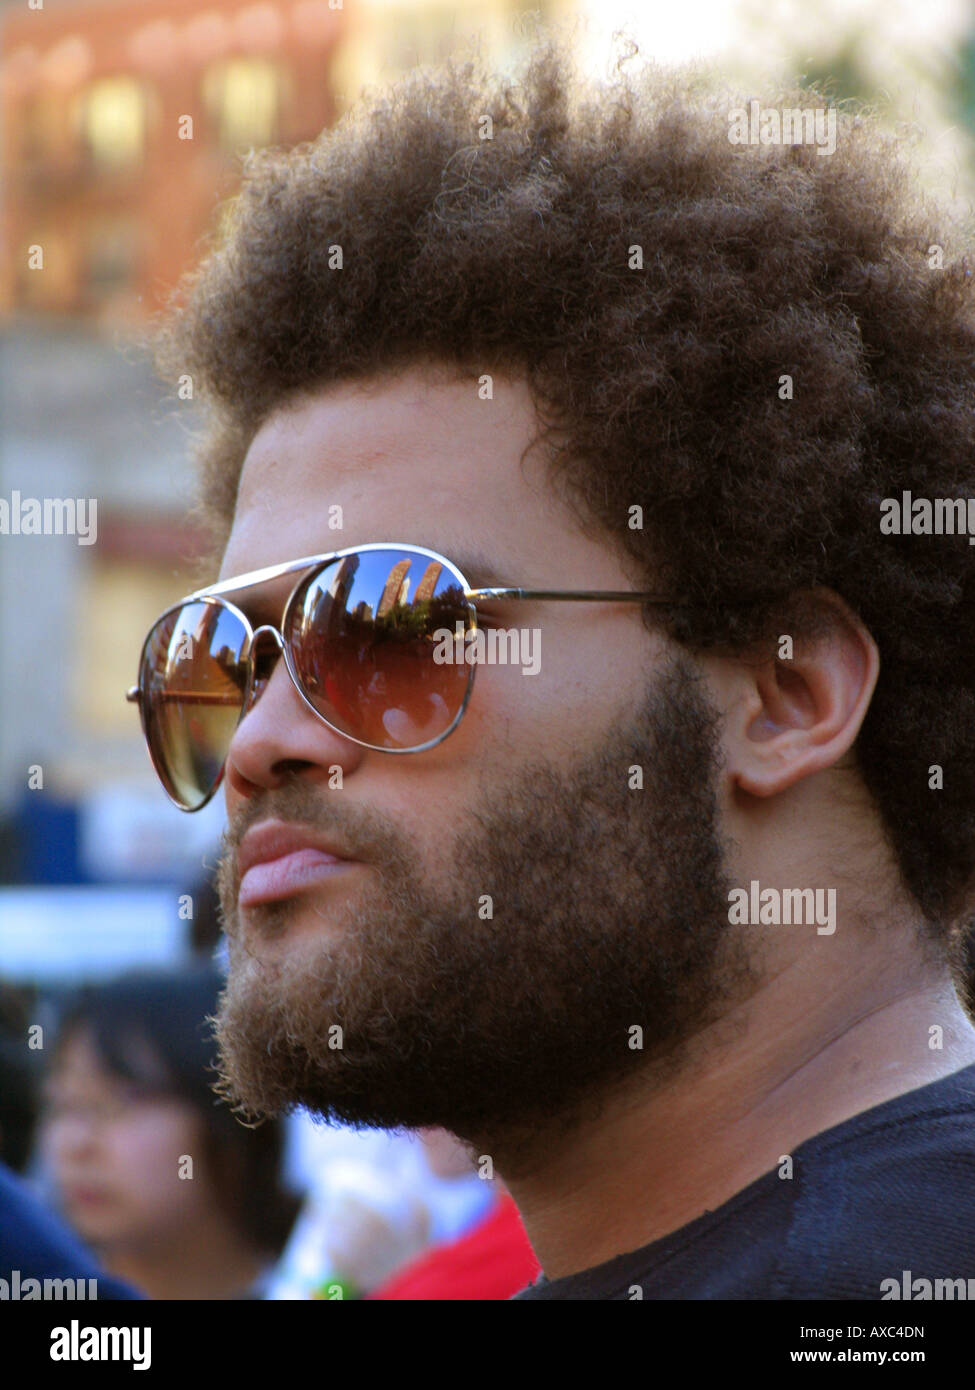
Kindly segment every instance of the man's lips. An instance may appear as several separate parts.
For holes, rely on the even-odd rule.
[[[338,852],[334,844],[312,830],[278,821],[264,821],[251,828],[242,839],[238,852],[238,867],[240,878],[238,901],[240,907],[246,907],[287,897],[332,876],[357,862]]]

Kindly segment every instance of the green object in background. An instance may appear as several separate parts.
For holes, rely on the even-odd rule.
[[[327,1278],[313,1288],[310,1298],[320,1301],[342,1301],[357,1300],[361,1298],[361,1292],[356,1285],[350,1281],[335,1275]]]

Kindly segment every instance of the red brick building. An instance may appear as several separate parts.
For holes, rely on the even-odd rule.
[[[332,64],[346,25],[341,0],[146,0],[60,6],[49,0],[40,8],[7,9],[0,19],[0,170],[3,191],[0,312],[81,316],[113,323],[134,322],[157,309],[183,270],[198,259],[218,202],[234,189],[241,154],[249,148],[311,138],[337,116]]]

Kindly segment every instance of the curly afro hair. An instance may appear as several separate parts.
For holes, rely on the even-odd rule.
[[[975,292],[959,229],[919,194],[907,145],[849,107],[838,111],[835,153],[807,144],[732,144],[729,113],[746,104],[704,72],[619,65],[602,85],[582,81],[558,43],[536,44],[516,82],[490,75],[478,60],[412,74],[307,144],[251,154],[223,233],[166,311],[156,344],[164,375],[190,373],[210,421],[198,444],[206,504],[224,534],[230,523],[242,461],[256,428],[293,393],[423,360],[523,375],[533,389],[556,483],[656,587],[696,606],[670,618],[670,632],[691,648],[728,644],[733,651],[803,627],[803,594],[820,585],[836,591],[870,628],[882,654],[880,680],[856,745],[858,764],[927,932],[946,941],[971,905],[975,863],[975,553],[966,535],[884,535],[880,503],[907,490],[926,499],[975,498]],[[768,93],[765,105],[825,106],[822,95],[806,90]],[[643,529],[630,529],[631,507],[642,506]],[[930,787],[932,764],[943,768],[943,788]]]

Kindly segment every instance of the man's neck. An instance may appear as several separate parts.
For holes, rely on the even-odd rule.
[[[975,1062],[975,1034],[945,971],[931,978],[894,983],[879,967],[879,980],[853,1000],[850,983],[834,986],[833,1000],[794,967],[771,980],[758,995],[693,1042],[680,1076],[655,1087],[651,1079],[604,1106],[596,1119],[543,1147],[506,1172],[503,1143],[493,1145],[496,1163],[519,1208],[531,1243],[549,1280],[572,1274],[653,1242],[718,1207],[778,1164],[804,1141],[860,1113]]]

